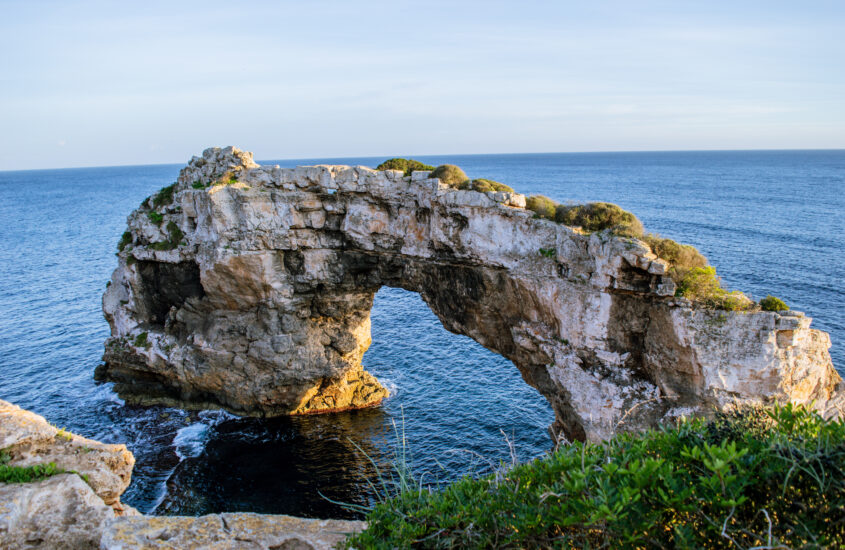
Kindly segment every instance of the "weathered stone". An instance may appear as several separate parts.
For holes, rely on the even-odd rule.
[[[77,474],[60,474],[38,482],[26,483],[0,484],[0,548],[17,549],[43,549],[47,550],[62,549],[77,550],[98,548],[103,526],[114,514],[113,510],[103,502]]]
[[[0,447],[9,458],[9,466],[28,466],[53,462],[59,468],[86,476],[89,484],[100,498],[118,513],[131,513],[131,509],[120,503],[119,498],[129,484],[134,463],[134,457],[123,444],[108,445],[58,429],[50,424],[42,417],[0,399]]]
[[[166,549],[180,550],[205,549],[229,549],[328,550],[336,547],[349,534],[363,530],[365,523],[356,521],[305,519],[282,515],[262,515],[250,513],[227,513],[197,517],[156,517],[116,518],[105,528],[100,545],[101,550]]]
[[[189,407],[220,406],[239,414],[272,415],[331,411],[377,404],[387,394],[361,367],[361,357],[370,344],[370,311],[376,290],[385,285],[418,292],[448,330],[468,336],[513,361],[526,380],[551,402],[557,416],[552,431],[570,438],[602,439],[619,430],[638,430],[680,415],[705,414],[730,403],[788,400],[830,411],[844,398],[828,353],[828,335],[809,328],[810,319],[765,312],[713,312],[693,308],[687,300],[673,298],[675,288],[665,266],[642,242],[605,233],[590,234],[533,216],[518,197],[454,190],[418,171],[408,178],[396,171],[375,171],[364,167],[320,166],[265,170],[254,165],[251,155],[235,150],[211,149],[181,171],[173,204],[159,210],[165,221],[159,225],[149,220],[148,206],[130,214],[128,224],[133,241],[119,256],[119,265],[103,298],[103,309],[112,329],[100,375],[116,382],[116,390],[129,401],[177,403]],[[191,182],[236,171],[241,183],[194,190]],[[185,235],[172,251],[152,246],[172,221]]]

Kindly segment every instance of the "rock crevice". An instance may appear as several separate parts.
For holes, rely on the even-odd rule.
[[[829,410],[842,396],[828,353],[829,339],[799,313],[703,311],[674,296],[674,283],[666,274],[668,266],[641,241],[600,232],[591,234],[533,216],[519,193],[455,190],[422,172],[376,171],[365,167],[315,166],[288,169],[254,164],[251,154],[231,148],[209,149],[186,165],[167,197],[152,197],[128,217],[129,237],[102,303],[112,330],[98,377],[114,381],[122,397],[142,403],[164,402],[193,407],[219,406],[239,414],[262,416],[336,411],[378,404],[388,393],[360,364],[370,342],[370,311],[376,290],[386,285],[418,292],[448,330],[466,335],[511,360],[529,383],[550,401],[557,415],[552,432],[571,438],[603,439],[620,430],[637,430],[680,415],[701,414],[734,402],[796,401]]]

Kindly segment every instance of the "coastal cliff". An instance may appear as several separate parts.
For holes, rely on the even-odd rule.
[[[388,393],[360,364],[370,342],[370,311],[376,291],[383,285],[418,292],[448,330],[468,336],[514,362],[525,380],[551,403],[556,416],[552,432],[570,439],[602,440],[621,430],[640,430],[680,416],[706,414],[731,404],[793,401],[833,415],[845,397],[828,353],[829,335],[810,328],[811,320],[799,312],[723,311],[699,308],[676,294],[667,266],[643,241],[606,232],[591,233],[535,217],[519,193],[458,190],[430,177],[428,172],[377,171],[364,167],[316,166],[287,169],[254,164],[251,154],[232,148],[207,150],[182,170],[176,183],[148,199],[128,218],[128,229],[120,243],[119,262],[102,301],[111,330],[98,378],[113,381],[120,396],[132,402],[176,404],[185,407],[223,407],[237,414],[263,416],[328,412],[377,405]]]

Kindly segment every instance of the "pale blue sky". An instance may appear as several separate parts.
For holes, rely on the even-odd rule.
[[[207,146],[232,144],[253,151],[258,159],[384,155],[631,150],[810,148],[845,148],[845,1],[746,1],[486,2],[320,2],[155,2],[0,1],[0,169],[184,162]]]

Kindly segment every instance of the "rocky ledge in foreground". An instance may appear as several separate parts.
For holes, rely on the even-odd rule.
[[[216,514],[199,517],[169,517],[143,516],[130,507],[120,503],[119,498],[130,482],[134,458],[124,445],[107,445],[57,429],[39,416],[0,399],[0,466],[25,468],[53,463],[56,468],[26,480],[28,476],[18,475],[19,482],[4,483],[0,477],[0,548],[31,549],[101,549],[105,550],[166,549],[182,550],[206,548],[249,549],[326,550],[333,548],[349,534],[363,529],[365,523],[356,521],[307,519],[288,516],[245,513]]]
[[[810,328],[811,319],[794,312],[733,312],[702,309],[674,296],[675,284],[667,274],[667,266],[642,241],[601,232],[591,234],[533,216],[518,193],[462,190],[447,186],[423,172],[376,171],[365,167],[315,166],[290,169],[254,164],[251,154],[230,148],[207,150],[182,170],[176,183],[148,199],[128,217],[128,229],[120,243],[119,263],[102,301],[111,330],[99,378],[112,380],[122,397],[140,403],[162,402],[191,407],[223,407],[237,414],[264,416],[334,411],[377,404],[388,393],[360,364],[370,341],[370,311],[376,290],[385,285],[418,292],[448,330],[463,334],[513,361],[525,380],[550,402],[556,415],[553,431],[571,438],[601,440],[620,430],[639,430],[682,415],[704,414],[732,402],[794,401],[830,412],[843,393],[828,353],[829,335]]]

